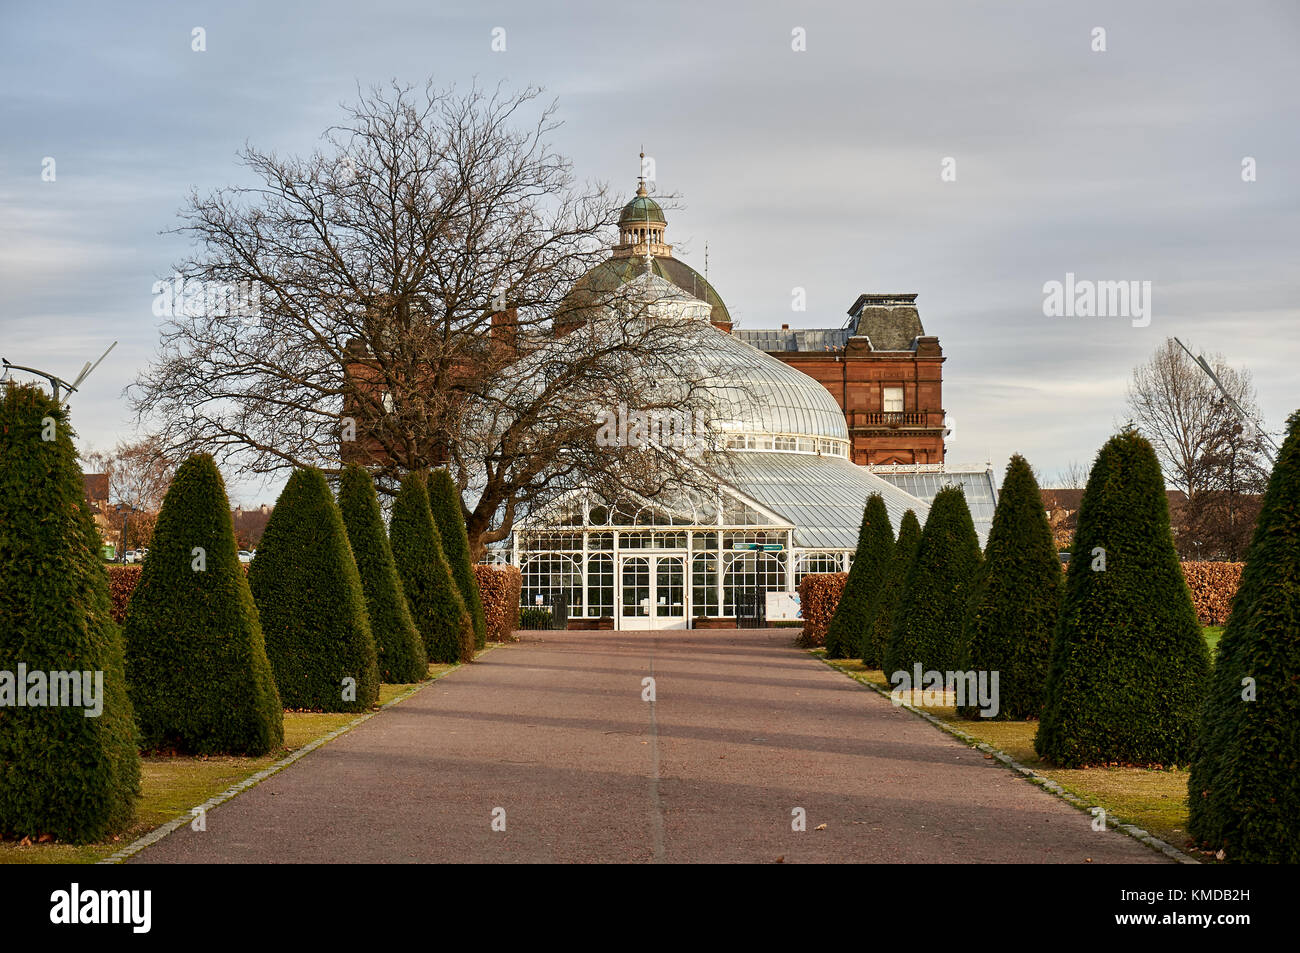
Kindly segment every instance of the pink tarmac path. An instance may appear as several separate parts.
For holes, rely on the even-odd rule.
[[[1090,818],[792,646],[790,629],[719,631],[522,633],[523,639],[437,681],[208,814],[204,833],[184,827],[131,859],[135,863],[558,862],[901,862],[1159,863],[1167,859],[1121,833],[1093,831]],[[792,831],[793,808],[806,810],[807,831]],[[655,678],[655,703],[642,700],[646,677]]]

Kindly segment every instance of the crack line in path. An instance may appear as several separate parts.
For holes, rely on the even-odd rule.
[[[649,795],[653,836],[653,863],[664,863],[664,822],[659,788],[660,772],[660,763],[658,747],[657,710],[657,682],[654,665],[654,651],[657,644],[657,637],[651,635],[650,644],[650,674],[654,688],[650,701],[650,729],[651,769],[649,781]]]

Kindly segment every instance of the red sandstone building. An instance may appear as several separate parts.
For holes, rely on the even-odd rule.
[[[859,465],[938,464],[944,461],[945,415],[942,400],[942,365],[945,359],[937,337],[925,334],[915,302],[917,294],[861,294],[849,310],[849,322],[840,329],[780,330],[734,330],[732,334],[819,381],[837,400],[845,414],[851,441],[851,459]]]

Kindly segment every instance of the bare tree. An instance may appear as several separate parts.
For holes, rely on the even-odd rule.
[[[107,475],[110,508],[122,505],[131,506],[131,515],[125,523],[128,538],[120,541],[124,548],[129,544],[140,546],[149,544],[155,522],[175,469],[174,460],[165,453],[157,437],[147,436],[135,441],[122,440],[110,450],[87,450],[81,453],[82,460],[88,470]]]
[[[1249,418],[1244,421],[1205,373],[1200,369],[1171,337],[1162,344],[1148,362],[1135,369],[1128,395],[1131,423],[1151,441],[1161,461],[1168,485],[1184,492],[1186,499],[1175,515],[1176,542],[1182,555],[1236,558],[1245,549],[1258,507],[1252,496],[1262,492],[1268,477],[1255,390],[1249,370],[1230,367],[1220,354],[1208,359],[1219,379]]]
[[[1077,460],[1071,460],[1063,469],[1059,471],[1052,486],[1059,489],[1082,489],[1086,487],[1089,472],[1087,468]]]
[[[323,149],[306,158],[284,158],[248,147],[240,158],[262,184],[192,195],[179,230],[195,240],[198,251],[176,268],[181,278],[163,323],[161,357],[131,388],[135,410],[155,422],[170,453],[206,451],[238,472],[265,474],[312,464],[334,474],[345,460],[361,460],[373,469],[381,489],[391,490],[403,472],[447,464],[460,485],[471,539],[476,546],[508,537],[516,519],[582,484],[605,492],[654,495],[671,482],[703,480],[690,458],[671,445],[608,447],[597,441],[598,412],[623,405],[690,413],[706,407],[705,374],[689,363],[691,336],[658,315],[662,290],[651,281],[605,287],[580,280],[604,257],[620,204],[603,186],[576,187],[569,163],[546,143],[557,124],[532,87],[519,93],[437,90],[430,84],[420,91],[395,85],[360,95],[341,125],[327,130]]]
[[[1206,375],[1171,338],[1166,340],[1146,363],[1135,369],[1128,393],[1130,423],[1152,442],[1160,459],[1168,484],[1183,491],[1190,501],[1213,484],[1217,457],[1222,453],[1225,438],[1243,423]],[[1228,366],[1220,354],[1209,360],[1223,384],[1251,418],[1259,418],[1256,397],[1249,371]]]

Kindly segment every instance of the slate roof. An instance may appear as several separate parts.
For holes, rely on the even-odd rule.
[[[861,294],[849,311],[854,336],[865,336],[871,341],[873,350],[896,351],[909,351],[914,349],[915,339],[925,334],[915,302],[917,294]]]
[[[925,336],[925,332],[915,302],[917,294],[861,294],[849,310],[849,320],[844,327],[836,329],[765,329],[739,330],[732,332],[740,339],[765,352],[814,352],[844,348],[852,337],[867,337],[874,351],[914,351],[917,337]]]
[[[735,337],[758,349],[769,353],[787,351],[804,352],[843,348],[851,335],[851,330],[847,328],[840,329],[811,329],[751,330],[737,329],[732,332]]]

